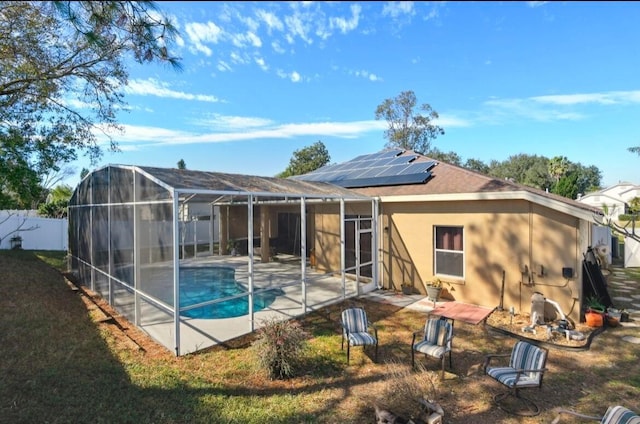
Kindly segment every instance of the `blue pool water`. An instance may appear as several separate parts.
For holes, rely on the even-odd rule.
[[[228,267],[181,267],[180,272],[180,308],[208,301],[246,293],[246,289],[235,281],[235,269]],[[182,316],[204,319],[216,319],[242,316],[249,314],[248,296],[232,299],[180,312]],[[269,306],[281,291],[278,289],[254,294],[254,311],[259,311]]]

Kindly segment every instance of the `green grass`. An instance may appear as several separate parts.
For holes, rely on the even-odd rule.
[[[133,348],[116,326],[107,322],[97,322],[95,305],[81,292],[72,290],[58,270],[66,270],[64,252],[0,251],[0,423],[209,423],[274,423],[322,423],[367,424],[375,421],[371,402],[390,393],[392,364],[409,367],[411,332],[424,326],[425,314],[358,299],[367,309],[370,319],[378,325],[381,344],[377,364],[359,348],[352,349],[350,366],[346,363],[337,321],[342,303],[306,316],[302,322],[311,337],[302,375],[290,380],[270,381],[259,368],[248,338],[202,352],[177,358],[164,349],[140,351]],[[447,423],[464,424],[485,422],[530,424],[551,421],[555,416],[550,412],[555,406],[574,407],[586,413],[603,413],[608,404],[619,403],[639,410],[640,388],[640,346],[620,341],[623,335],[637,335],[637,329],[613,328],[598,336],[589,352],[552,350],[548,364],[550,371],[541,390],[532,393],[544,409],[539,417],[517,420],[491,405],[491,396],[498,388],[477,371],[486,353],[509,351],[514,341],[507,337],[490,335],[480,327],[455,322],[453,369],[443,383],[436,382],[436,397],[445,409]],[[426,386],[432,382],[426,372],[439,374],[438,361],[423,361],[429,371],[419,371],[413,375]],[[425,386],[425,393],[435,388]]]

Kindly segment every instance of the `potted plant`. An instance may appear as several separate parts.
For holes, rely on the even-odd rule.
[[[585,314],[585,318],[586,324],[590,327],[601,327],[604,323],[605,307],[597,296],[590,296],[585,299],[585,305],[586,309]]]
[[[412,283],[408,282],[403,282],[401,285],[402,294],[409,295],[413,293],[413,287]]]
[[[442,289],[442,283],[443,285],[441,278],[435,277],[430,281],[425,284],[426,289],[428,298],[436,303],[439,299]]]

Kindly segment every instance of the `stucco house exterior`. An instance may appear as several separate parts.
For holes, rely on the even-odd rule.
[[[425,180],[411,183],[368,186],[364,184],[348,183],[353,191],[379,200],[378,234],[379,286],[398,291],[404,283],[412,285],[415,292],[426,293],[425,283],[436,277],[444,281],[445,295],[454,300],[489,307],[500,306],[526,312],[530,311],[532,294],[537,291],[559,303],[566,315],[577,322],[580,318],[582,286],[582,263],[585,253],[592,242],[592,227],[599,209],[586,204],[508,181],[497,179],[456,166],[436,161],[411,151],[404,151],[397,156],[412,156],[412,163],[430,163]],[[299,178],[314,180],[312,172]],[[317,260],[321,265],[326,256]],[[340,179],[329,182],[341,184]]]
[[[621,182],[612,186],[581,196],[577,200],[580,202],[602,210],[606,207],[607,213],[612,220],[618,220],[619,215],[627,213],[630,201],[634,198],[640,197],[640,186],[629,182]]]
[[[425,284],[436,277],[444,281],[445,297],[470,304],[530,312],[532,295],[539,293],[558,304],[571,320],[580,321],[584,291],[582,261],[595,240],[593,227],[600,210],[586,204],[440,162],[414,152],[396,149],[360,156],[344,163],[328,165],[308,174],[287,179],[127,165],[109,165],[87,174],[75,190],[69,206],[69,266],[76,281],[108,300],[117,311],[177,355],[184,355],[256,330],[266,317],[289,317],[303,315],[322,306],[379,289],[400,290],[403,285],[411,286],[414,292],[426,294]]]

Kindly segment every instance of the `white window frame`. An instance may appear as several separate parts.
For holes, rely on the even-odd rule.
[[[464,226],[454,225],[435,225],[433,228],[433,247],[434,245],[433,263],[434,275],[446,276],[458,279],[464,279],[465,277],[466,263],[465,256],[465,246],[466,240]],[[441,249],[437,248],[437,231],[442,228],[458,228],[462,230],[462,250]],[[461,267],[461,275],[449,274],[438,272],[438,253],[455,254],[460,255],[462,264]]]

